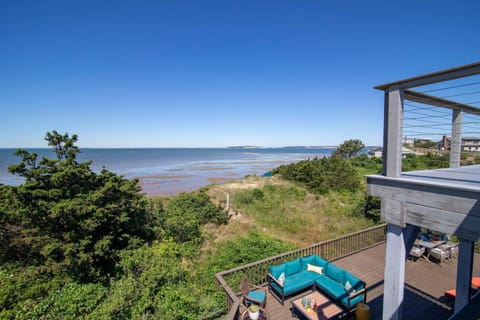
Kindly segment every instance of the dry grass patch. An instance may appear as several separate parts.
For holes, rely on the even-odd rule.
[[[296,184],[274,177],[249,177],[239,180],[219,185],[210,186],[207,192],[214,203],[225,207],[227,192],[230,199],[230,211],[231,217],[227,226],[205,227],[204,231],[208,236],[206,248],[213,248],[216,244],[242,236],[250,232],[254,232],[278,239],[293,244],[297,247],[304,247],[315,243],[369,227],[375,224],[372,221],[362,216],[353,216],[352,212],[364,194],[360,192],[354,193],[349,192],[341,193],[334,192],[323,195],[314,194]]]

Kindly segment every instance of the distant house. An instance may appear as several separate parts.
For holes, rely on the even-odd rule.
[[[465,137],[463,138],[462,139],[462,149],[463,151],[472,152],[479,152],[480,150],[480,138],[476,137]]]
[[[383,148],[379,148],[371,150],[368,152],[368,156],[371,158],[375,157],[376,158],[381,158],[383,155]],[[402,158],[404,158],[409,154],[415,153],[415,152],[411,150],[404,147],[402,149]]]
[[[480,138],[478,137],[463,137],[461,141],[461,150],[467,152],[480,152]],[[443,136],[442,140],[438,142],[437,147],[438,145],[438,149],[443,150],[449,150],[451,147],[451,140],[448,136]]]
[[[383,148],[375,148],[377,149],[370,150],[368,153],[368,157],[371,158],[381,158],[383,155]]]
[[[402,144],[410,146],[413,146],[414,144],[415,139],[411,138],[409,138],[406,136],[405,135],[402,139]]]

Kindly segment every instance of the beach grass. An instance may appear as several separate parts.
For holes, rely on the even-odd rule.
[[[231,239],[253,231],[291,243],[298,247],[304,246],[372,226],[375,222],[363,216],[354,214],[355,209],[364,197],[364,192],[332,192],[322,195],[314,194],[302,187],[275,177],[250,177],[221,185],[210,186],[208,191],[212,199],[222,206],[226,205],[226,194],[229,193],[231,220],[228,225],[210,230],[210,240],[217,239]]]

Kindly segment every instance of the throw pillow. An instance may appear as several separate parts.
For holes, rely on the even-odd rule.
[[[322,275],[323,273],[323,267],[319,267],[314,265],[308,264],[307,265],[307,271],[310,271],[315,272]]]
[[[347,293],[348,294],[349,294],[355,291],[354,289],[353,291],[353,288],[349,281],[347,281],[344,286],[345,290]]]
[[[282,272],[278,279],[279,283],[283,286],[285,279],[285,274],[286,273]]]

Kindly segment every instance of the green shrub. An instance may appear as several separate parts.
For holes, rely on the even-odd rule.
[[[429,169],[433,169],[444,168],[449,167],[449,154],[436,155],[431,153],[429,153],[425,155],[408,154],[402,161],[402,170],[405,171],[424,170]]]
[[[197,193],[183,193],[176,197],[170,202],[168,206],[168,210],[175,211],[179,213],[188,212],[193,212],[201,224],[211,223],[220,224],[224,224],[228,222],[228,216],[221,208],[214,205],[210,200],[207,194],[203,192]]]
[[[159,294],[165,286],[176,286],[186,282],[187,272],[182,266],[182,247],[173,242],[165,241],[161,243],[156,242],[152,245],[145,245],[140,248],[132,250],[124,250],[122,253],[122,258],[119,264],[123,270],[124,276],[118,280],[112,282],[110,289],[106,298],[90,316],[91,319],[120,319],[131,318],[136,319],[155,314],[158,306],[155,302]]]
[[[293,249],[295,245],[254,232],[251,232],[244,236],[230,241],[227,241],[220,245],[215,256],[210,263],[212,267],[216,266],[224,270],[260,260],[264,258],[272,256],[282,252],[288,251]]]
[[[178,285],[170,284],[171,285],[164,286],[155,298],[155,307],[154,319],[188,320],[195,320],[200,318],[198,316],[200,312],[196,296],[192,294],[192,290],[190,286],[183,284]]]
[[[69,280],[60,276],[54,276],[43,267],[25,266],[4,263],[0,268],[0,319],[32,319],[28,315],[38,303],[47,298],[49,294],[61,288]]]
[[[378,158],[374,157],[370,158],[366,154],[362,154],[355,157],[350,158],[350,162],[354,168],[358,169],[360,168],[366,170],[366,172],[371,173],[380,173],[382,169],[382,162],[383,164],[382,158]]]
[[[37,304],[33,310],[27,314],[27,318],[36,319],[74,319],[83,318],[91,313],[104,298],[107,292],[106,288],[100,284],[80,284],[72,282],[55,291],[46,299]]]
[[[201,235],[200,226],[207,223],[224,224],[228,222],[228,214],[219,207],[215,206],[210,200],[207,194],[201,192],[199,193],[183,193],[173,198],[168,205],[166,210],[161,213],[158,218],[159,225],[164,238],[172,238],[179,243],[191,242],[196,243],[200,243],[201,239]]]
[[[361,185],[361,181],[359,176],[349,161],[339,157],[326,157],[319,159],[317,158],[287,165],[283,165],[273,170],[273,174],[279,174],[285,179],[297,182],[303,184],[310,190],[321,194],[330,191],[340,191],[345,190],[354,192],[359,189]]]

